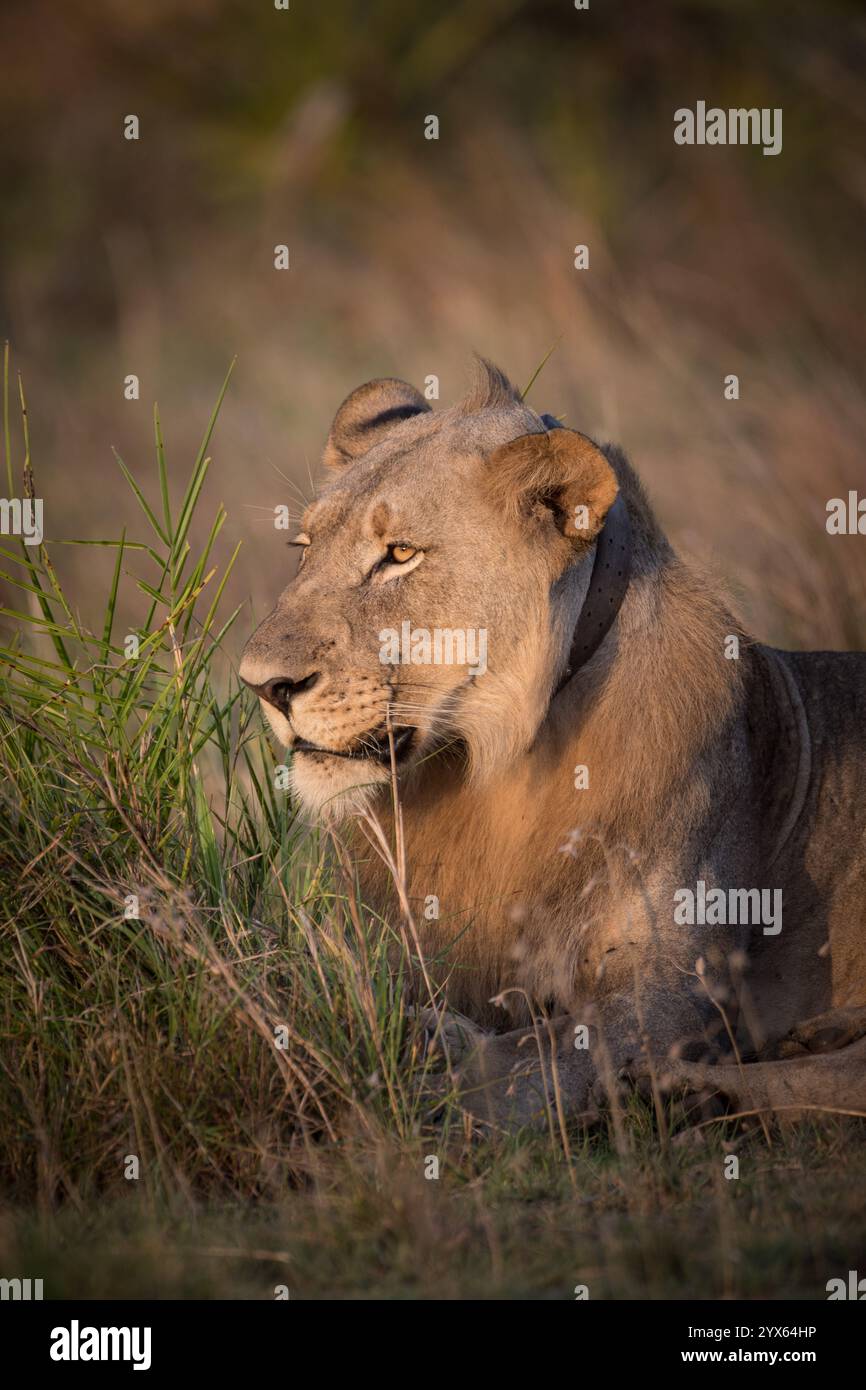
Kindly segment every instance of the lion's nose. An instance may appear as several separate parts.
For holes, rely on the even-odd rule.
[[[274,677],[260,684],[256,684],[249,680],[245,681],[258,696],[272,705],[281,713],[288,717],[291,700],[301,692],[311,688],[318,681],[320,672],[313,672],[300,679],[293,679],[283,676]]]

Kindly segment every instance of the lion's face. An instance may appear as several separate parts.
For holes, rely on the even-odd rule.
[[[584,558],[617,490],[609,465],[581,436],[557,429],[554,434],[581,442],[581,502],[590,504],[591,521],[577,533],[568,525],[575,481],[547,477],[556,460],[540,418],[519,402],[499,374],[489,373],[483,396],[436,416],[413,388],[398,381],[370,382],[348,398],[335,419],[324,458],[335,474],[301,520],[299,570],[245,647],[239,674],[256,690],[274,733],[293,751],[292,778],[297,795],[313,812],[343,813],[390,779],[391,759],[406,773],[443,743],[459,743],[477,770],[528,746],[543,715],[566,643],[567,592],[580,582]]]

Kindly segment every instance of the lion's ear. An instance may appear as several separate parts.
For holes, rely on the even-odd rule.
[[[541,505],[550,509],[561,532],[576,543],[593,541],[601,529],[619,490],[613,469],[599,448],[591,440],[575,431],[555,427],[547,432],[525,435],[495,450],[487,459],[491,489],[497,502],[515,518],[525,515]]]
[[[359,387],[347,397],[337,411],[323,454],[323,463],[329,467],[342,467],[352,462],[376,444],[387,430],[401,421],[430,410],[429,404],[411,384],[400,379],[375,379]]]

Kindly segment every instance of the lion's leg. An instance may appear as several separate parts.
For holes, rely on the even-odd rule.
[[[665,1090],[724,1096],[735,1111],[777,1111],[790,1116],[815,1110],[854,1111],[866,1115],[866,1036],[839,1050],[802,1055],[778,1061],[705,1065],[674,1061],[667,1062],[660,1069],[660,1083]]]

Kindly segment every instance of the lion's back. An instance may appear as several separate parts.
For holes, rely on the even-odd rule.
[[[851,758],[861,773],[866,767],[866,652],[817,651],[813,652],[786,652],[778,653],[794,676],[805,708],[813,748],[843,762]]]

